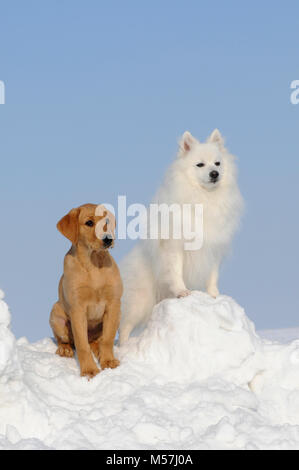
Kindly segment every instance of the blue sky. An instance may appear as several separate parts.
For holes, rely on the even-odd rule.
[[[299,77],[299,5],[297,1],[238,2],[234,1],[128,1],[26,0],[0,1],[0,79],[6,84],[6,104],[0,106],[1,207],[0,283],[11,309],[15,334],[34,340],[49,334],[48,318],[52,304],[56,301],[58,280],[61,274],[63,257],[69,245],[56,230],[56,222],[71,208],[86,202],[115,202],[118,194],[127,195],[128,202],[148,203],[175,154],[178,137],[187,129],[202,140],[217,126],[225,136],[228,147],[239,159],[240,186],[246,202],[246,211],[241,229],[235,241],[232,254],[223,268],[220,285],[221,291],[236,298],[259,329],[299,326],[298,277],[298,247],[299,107],[290,103],[290,83]],[[118,262],[132,245],[132,241],[120,241],[113,252]]]

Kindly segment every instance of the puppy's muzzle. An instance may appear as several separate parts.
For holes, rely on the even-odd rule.
[[[105,248],[109,248],[112,244],[113,243],[113,239],[111,237],[107,236],[106,236],[102,238],[103,244]]]

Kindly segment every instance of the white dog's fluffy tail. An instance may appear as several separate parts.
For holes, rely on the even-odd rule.
[[[156,302],[156,298],[155,283],[152,270],[147,257],[143,251],[140,242],[120,264],[120,270],[122,277],[124,288],[124,294],[122,298],[122,313],[120,325],[120,331],[119,340],[121,345],[127,341],[131,333],[135,328],[144,324],[148,321],[149,317]]]

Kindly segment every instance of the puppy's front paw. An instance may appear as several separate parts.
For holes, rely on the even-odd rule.
[[[73,349],[70,344],[60,344],[57,349],[56,354],[62,357],[67,357],[71,358],[74,356],[74,352]]]
[[[191,293],[191,291],[187,289],[184,290],[179,292],[177,296],[177,298],[181,298],[189,296]]]
[[[89,380],[94,377],[98,374],[99,374],[100,370],[96,367],[88,368],[81,370],[81,376],[83,377],[87,377]]]
[[[102,369],[110,368],[113,369],[119,366],[120,364],[120,363],[117,359],[113,358],[115,359],[105,360],[101,360],[101,365]]]

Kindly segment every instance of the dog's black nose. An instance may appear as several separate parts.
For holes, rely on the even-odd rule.
[[[211,171],[209,175],[212,180],[216,180],[218,178],[219,174],[219,172],[214,170],[212,171]]]
[[[102,239],[103,241],[104,246],[107,247],[111,246],[113,239],[107,236]]]

